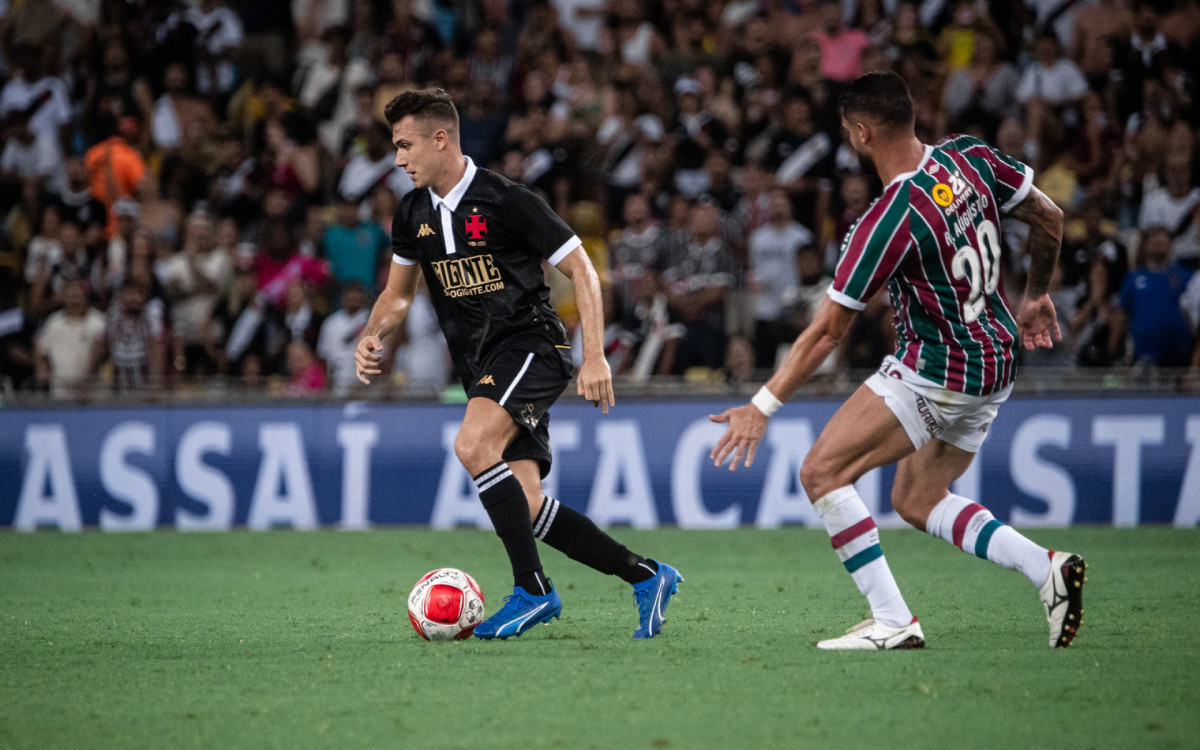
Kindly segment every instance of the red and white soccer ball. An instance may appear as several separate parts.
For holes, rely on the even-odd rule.
[[[422,638],[433,641],[461,640],[470,637],[474,629],[484,618],[484,598],[479,586],[469,574],[454,568],[440,568],[426,574],[415,585],[408,599],[408,611],[411,625]]]

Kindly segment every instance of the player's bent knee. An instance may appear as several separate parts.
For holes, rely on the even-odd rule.
[[[929,494],[910,487],[902,487],[898,485],[893,488],[891,496],[891,503],[894,511],[907,523],[919,529],[924,529],[930,510],[940,499]]]
[[[799,474],[801,486],[805,489],[811,502],[815,502],[839,486],[828,462],[810,453],[802,465]]]
[[[473,436],[461,430],[455,441],[454,446],[455,453],[462,465],[474,476],[499,462],[503,452],[503,447],[494,445],[492,441]]]

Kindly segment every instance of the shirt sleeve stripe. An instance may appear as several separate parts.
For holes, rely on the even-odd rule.
[[[1026,198],[1031,190],[1033,185],[1034,170],[1030,167],[1027,167],[1024,174],[1024,179],[1022,183],[1010,199],[1001,206],[1000,210],[1004,213],[1008,213]]]
[[[405,258],[397,254],[393,254],[393,262],[402,265],[417,265],[416,261]]]
[[[835,285],[840,280],[853,277],[876,231],[881,224],[899,193],[898,189],[894,189],[892,195],[888,196],[886,191],[858,222],[849,235],[845,251],[835,270]],[[843,277],[843,270],[847,271]]]
[[[575,249],[582,246],[582,242],[577,235],[573,235],[557,250],[552,254],[548,260],[550,264],[556,266],[570,254]]]
[[[835,302],[845,307],[858,311],[865,309],[866,303],[855,299],[835,289],[830,285],[827,289],[827,295]]]

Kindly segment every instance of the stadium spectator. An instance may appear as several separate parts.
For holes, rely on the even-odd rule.
[[[1106,204],[1100,198],[1090,198],[1077,211],[1082,223],[1083,236],[1064,240],[1059,262],[1063,265],[1063,283],[1065,287],[1082,287],[1091,281],[1090,268],[1098,259],[1107,266],[1107,286],[1100,291],[1109,296],[1118,293],[1122,281],[1129,269],[1129,259],[1128,250],[1118,237],[1116,224],[1106,212]]]
[[[119,391],[126,391],[136,394],[148,392],[152,394],[162,387],[167,348],[165,338],[164,313],[161,300],[147,298],[147,289],[137,281],[129,280],[122,285],[106,316],[104,342],[112,364],[113,387]]]
[[[843,83],[852,80],[861,74],[861,60],[863,51],[870,41],[866,33],[860,29],[849,27],[843,23],[841,3],[834,0],[824,0],[819,11],[820,27],[811,34],[821,46],[822,60],[821,72],[824,78]]]
[[[1113,49],[1125,39],[1133,27],[1133,15],[1126,0],[1096,0],[1092,3],[1079,6],[1075,12],[1070,57],[1080,63],[1082,71],[1090,79],[1097,76],[1107,77],[1114,63]]]
[[[1153,366],[1178,367],[1190,364],[1193,345],[1192,328],[1181,306],[1181,299],[1193,273],[1179,264],[1171,262],[1171,235],[1165,227],[1157,226],[1142,230],[1138,249],[1136,266],[1124,280],[1120,293],[1120,304],[1128,318],[1133,345],[1132,357],[1135,364]]]
[[[390,134],[382,123],[373,122],[362,131],[363,147],[349,158],[339,180],[338,191],[341,196],[356,199],[368,194],[378,185],[386,185],[398,199],[413,188],[412,182],[407,173],[395,167],[391,150]]]
[[[440,327],[426,284],[423,279],[418,284],[411,308],[405,320],[403,345],[396,348],[395,368],[406,385],[419,390],[431,390],[440,393],[452,379],[450,354]]]
[[[360,87],[369,83],[371,76],[368,62],[360,57],[349,57],[350,29],[343,25],[326,30],[320,49],[312,49],[314,59],[299,75],[301,79],[298,96],[299,103],[310,110],[319,122],[318,130],[322,145],[331,153],[339,153],[346,130],[354,122],[356,93]]]
[[[0,392],[11,398],[15,390],[27,388],[34,379],[36,358],[33,344],[34,324],[20,303],[18,297],[21,287],[16,269],[11,268],[0,268]]]
[[[68,85],[57,75],[55,55],[58,45],[50,44],[39,48],[18,46],[12,60],[15,69],[12,76],[0,91],[0,118],[23,119],[34,139],[42,139],[47,149],[53,149],[58,159],[62,158],[60,149],[65,140],[65,133],[73,117]]]
[[[90,148],[85,157],[90,193],[105,206],[108,215],[105,236],[110,237],[116,230],[115,217],[111,210],[120,197],[134,197],[145,172],[145,161],[140,152],[129,143],[127,137],[135,132],[136,124],[126,120],[119,124],[109,117],[108,124],[101,129],[108,134],[106,138]]]
[[[260,249],[254,260],[259,295],[265,303],[279,307],[284,304],[290,286],[296,281],[321,287],[330,279],[329,263],[299,253],[295,237],[289,224],[281,218],[270,218],[262,223]]]
[[[786,189],[771,190],[767,224],[756,229],[749,237],[750,286],[753,294],[754,320],[754,366],[760,370],[775,367],[779,348],[789,346],[798,334],[788,302],[798,297],[798,258],[800,249],[814,244],[816,238],[809,229],[793,220],[791,201]]]
[[[822,227],[829,210],[829,195],[834,166],[835,144],[828,134],[818,128],[811,101],[802,90],[789,95],[781,105],[782,119],[780,126],[772,136],[763,164],[773,172],[775,180],[790,192],[796,205],[800,207],[797,218],[807,226]]]
[[[1081,100],[1088,89],[1086,80],[1075,63],[1063,56],[1059,41],[1052,33],[1040,37],[1035,44],[1034,61],[1024,72],[1016,90],[1016,98],[1024,106],[1027,135],[1024,157],[1045,163],[1053,154],[1040,154],[1043,131],[1059,124],[1077,124],[1077,119],[1072,109]]]
[[[673,86],[678,108],[678,113],[670,128],[675,138],[674,159],[675,188],[693,199],[706,189],[706,176],[703,168],[706,155],[710,148],[725,148],[728,132],[725,124],[704,107],[700,82],[692,77],[680,77]]]
[[[1181,52],[1170,43],[1162,32],[1160,24],[1161,15],[1159,9],[1160,3],[1150,0],[1136,0],[1134,10],[1133,29],[1126,41],[1125,54],[1118,64],[1123,82],[1127,82],[1131,91],[1138,91],[1147,78],[1160,76],[1171,57],[1177,57]]]
[[[1143,199],[1138,220],[1138,227],[1143,230],[1159,226],[1166,228],[1171,238],[1172,260],[1194,270],[1200,268],[1200,188],[1192,182],[1191,155],[1185,152],[1174,152],[1167,156],[1163,169],[1164,185],[1146,194]]]
[[[663,230],[653,219],[648,202],[642,194],[634,194],[626,198],[624,206],[624,228],[615,233],[609,245],[610,272],[613,288],[613,303],[610,315],[615,327],[609,334],[610,363],[615,373],[624,374],[632,368],[641,346],[652,326],[655,296],[660,296],[660,275],[665,259],[667,245]],[[665,314],[665,297],[663,297],[662,310]]]
[[[192,94],[194,87],[190,81],[191,73],[185,63],[176,61],[168,65],[164,73],[162,84],[163,92],[155,102],[150,122],[150,130],[153,144],[167,156],[173,156],[188,140],[201,139],[216,128],[216,118],[208,101]]]
[[[609,60],[650,70],[666,50],[666,43],[656,26],[646,19],[646,10],[638,0],[616,0],[610,4],[610,12],[600,36],[599,49]]]
[[[37,190],[61,191],[65,183],[65,172],[60,150],[52,137],[36,135],[29,127],[29,119],[23,112],[12,118],[5,131],[5,142],[0,158],[0,180],[14,184],[13,192],[20,191],[22,184],[30,184]]]
[[[141,127],[151,120],[153,108],[152,92],[146,76],[135,72],[129,44],[123,38],[115,37],[105,42],[98,64],[98,76],[87,79],[87,89],[83,106],[87,117],[85,132],[89,138],[101,138],[106,135],[97,131],[99,127],[109,122],[124,123],[139,146],[149,145],[148,132]]]
[[[54,263],[41,265],[41,272],[34,282],[29,303],[35,314],[42,316],[64,304],[65,287],[74,282],[81,282],[87,296],[93,295],[96,288],[95,277],[98,270],[87,250],[80,225],[73,221],[64,221],[59,224],[58,244],[61,249],[61,256]]]
[[[217,0],[198,0],[195,4],[172,13],[156,31],[156,42],[171,49],[176,45],[193,45],[197,54],[197,86],[200,93],[229,96],[236,83],[236,68],[234,63],[243,40],[243,29],[240,17],[234,11]]]
[[[88,305],[87,283],[78,279],[64,283],[62,290],[63,308],[50,315],[36,337],[36,378],[39,385],[49,388],[51,397],[55,399],[84,398],[98,365],[105,331],[105,319],[103,314]]]
[[[357,384],[354,357],[354,351],[369,316],[369,310],[366,306],[366,293],[362,282],[352,280],[344,283],[341,288],[341,308],[332,313],[321,325],[315,354],[325,362],[329,383],[337,395],[344,396]]]
[[[211,358],[206,342],[206,326],[212,315],[220,293],[228,281],[232,270],[232,259],[227,249],[216,245],[213,238],[214,230],[211,217],[204,212],[193,212],[186,221],[183,247],[164,263],[159,274],[171,305],[171,318],[177,354],[174,363],[177,371],[192,376],[215,373],[218,365]]]
[[[85,244],[92,245],[102,241],[107,224],[107,216],[105,207],[92,192],[87,169],[83,158],[79,156],[71,156],[66,159],[64,165],[66,180],[61,190],[49,200],[59,207],[59,218],[64,221],[74,221],[85,228]]]
[[[140,210],[139,204],[131,198],[121,198],[115,203],[113,211],[116,221],[116,230],[105,247],[103,257],[103,274],[102,293],[106,296],[116,291],[122,284],[126,276],[126,265],[134,233],[137,229]]]
[[[286,389],[287,395],[293,397],[303,397],[316,395],[326,387],[326,381],[324,372],[308,344],[302,340],[294,340],[287,344],[286,355],[289,378]]]
[[[63,252],[59,237],[61,222],[61,213],[57,205],[50,203],[42,208],[38,230],[29,242],[24,267],[24,283],[31,287],[35,282],[48,276],[51,270],[61,261]]]
[[[376,223],[359,219],[359,202],[357,197],[343,196],[338,203],[336,219],[325,231],[323,243],[332,276],[337,282],[356,281],[369,290],[375,290],[381,264],[390,257],[390,238]]]
[[[1020,82],[1020,74],[1015,66],[1000,56],[1000,36],[991,30],[974,35],[970,65],[953,72],[946,84],[943,101],[947,118],[946,130],[952,133],[973,126],[982,126],[988,138],[995,138],[992,123],[998,124],[1003,118],[1017,115],[1017,88]]]
[[[673,319],[683,324],[685,330],[672,370],[679,375],[694,367],[717,369],[723,365],[726,333],[726,300],[733,284],[736,269],[729,247],[719,236],[719,210],[711,202],[701,202],[690,209],[688,220],[689,237],[671,248],[662,273],[662,279]]]
[[[1085,293],[1079,299],[1078,308],[1068,320],[1068,332],[1075,343],[1074,353],[1077,364],[1086,367],[1110,367],[1120,362],[1125,357],[1126,321],[1113,292],[1113,278],[1110,272],[1110,264],[1101,256],[1097,256],[1088,267]]]

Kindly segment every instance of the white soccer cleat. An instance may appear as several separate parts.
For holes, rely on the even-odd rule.
[[[823,650],[899,650],[922,649],[926,646],[922,630],[915,616],[910,624],[900,627],[891,627],[871,619],[865,620],[847,631],[846,635],[836,638],[817,642],[816,646]]]
[[[1087,581],[1084,574],[1088,566],[1080,556],[1065,552],[1052,552],[1050,556],[1051,568],[1049,576],[1039,589],[1039,596],[1044,606],[1049,626],[1049,647],[1068,647],[1075,637],[1082,622],[1082,586]]]

